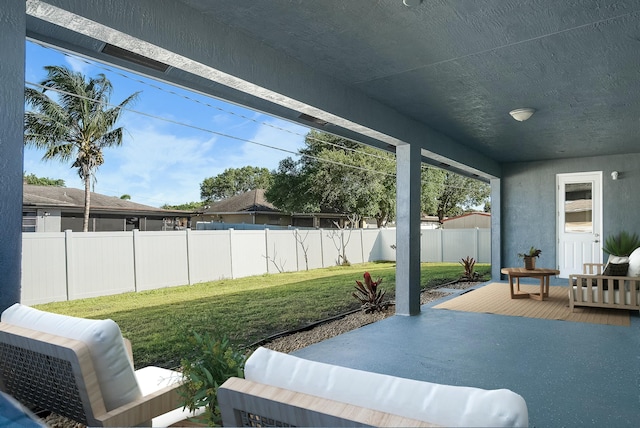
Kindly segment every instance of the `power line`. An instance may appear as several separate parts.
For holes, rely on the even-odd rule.
[[[175,91],[169,90],[140,79],[136,79],[122,72],[114,70],[100,63],[96,63],[68,53],[59,51],[48,46],[33,42],[35,44],[46,49],[53,50],[71,58],[75,59],[118,75],[122,77],[187,100],[246,120],[284,132],[295,135],[344,150],[384,160],[392,160],[387,157],[365,152],[322,140],[308,135],[304,135],[296,132],[231,111],[222,108],[179,93]],[[189,128],[202,132],[210,133],[221,137],[248,143],[294,155],[349,168],[379,174],[390,177],[395,177],[396,173],[387,173],[372,169],[348,164],[294,151],[216,131],[206,128],[189,124],[128,108],[121,109],[156,120],[162,121]],[[25,84],[75,97],[82,98],[95,103],[100,103],[110,107],[118,107],[115,105],[106,103],[90,98],[48,87],[25,80]],[[462,186],[443,185],[449,188],[466,189]],[[395,153],[388,153],[391,157],[395,158]],[[430,166],[422,165],[423,171]],[[362,143],[354,141],[356,143],[368,147]]]
[[[363,171],[395,177],[395,174],[391,174],[372,169],[346,164],[340,162],[322,158],[315,156],[301,153],[259,142],[216,131],[198,126],[189,124],[175,120],[166,118],[132,109],[115,105],[75,94],[55,88],[48,87],[43,85],[27,81],[25,81],[26,84],[36,87],[56,92],[65,95],[79,98],[109,107],[119,108],[121,110],[130,112],[154,119],[170,123],[181,126],[231,139],[256,145],[280,151],[298,156],[314,159],[319,161],[333,164]]]
[[[25,81],[25,84],[39,88],[82,99],[109,107],[117,108],[157,120],[166,122],[181,126],[231,139],[256,145],[287,153],[297,156],[304,157],[316,160],[320,162],[329,163],[349,168],[396,178],[396,173],[387,173],[377,170],[344,163],[307,154],[297,152],[263,143],[243,138],[220,132],[170,119],[128,108],[119,106],[76,94],[49,87],[36,83]],[[458,186],[444,185],[446,187],[451,188],[466,189],[462,186]],[[423,170],[430,167],[422,165]],[[344,147],[337,145],[341,148],[345,148]]]
[[[257,120],[254,118],[208,103],[173,90],[168,89],[139,78],[134,78],[135,73],[128,74],[118,69],[111,68],[100,62],[91,61],[83,57],[74,55],[64,51],[60,51],[48,45],[32,40],[30,42],[39,46],[44,49],[51,50],[84,63],[104,70],[127,79],[152,88],[159,91],[196,103],[251,122],[297,136],[348,151],[384,160],[389,160],[386,157],[366,152],[361,151],[319,139],[309,135],[305,135],[267,122]],[[300,155],[299,153],[284,150],[276,147],[265,145],[266,147]],[[364,147],[371,147],[357,141],[349,140]],[[387,152],[389,156],[395,157],[395,153],[391,152]],[[426,169],[430,166],[422,165],[422,169]],[[156,118],[157,117],[146,114],[145,115]],[[180,124],[186,126],[185,124]]]
[[[33,43],[45,49],[57,51],[66,56],[104,70],[149,87],[187,100],[243,119],[284,132],[318,142],[320,143],[372,157],[382,159],[386,159],[385,157],[351,148],[346,147],[319,139],[309,135],[305,135],[267,122],[257,120],[251,117],[216,106],[184,94],[181,94],[176,91],[170,90],[141,79],[135,78],[130,75],[119,70],[115,70],[101,63],[87,60],[86,58],[73,55],[67,52],[62,52],[40,43],[34,41]],[[368,146],[355,140],[354,142],[365,147]],[[395,156],[394,152],[388,154]]]

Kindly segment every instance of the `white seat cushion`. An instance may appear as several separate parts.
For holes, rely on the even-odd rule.
[[[151,366],[134,371],[135,375],[143,395],[146,396],[163,388],[181,381],[183,377],[182,373],[167,369]],[[176,423],[201,414],[207,409],[203,407],[194,412],[190,412],[182,407],[180,407],[157,417],[153,418],[152,423],[152,427],[167,427]]]
[[[519,427],[528,425],[528,413],[526,403],[521,396],[507,389],[487,390],[477,388],[443,385],[368,372],[306,360],[260,347],[250,356],[245,365],[245,379],[257,382],[389,413],[446,426]]]
[[[635,249],[629,257],[629,266],[627,276],[636,277],[640,276],[640,248]]]
[[[133,366],[128,357],[123,339],[118,325],[112,320],[93,320],[62,315],[42,311],[20,304],[15,304],[2,312],[1,321],[5,323],[81,341],[87,344],[91,354],[95,371],[107,411],[112,410],[137,399],[142,395],[134,374]]]

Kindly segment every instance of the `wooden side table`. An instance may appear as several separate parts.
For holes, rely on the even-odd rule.
[[[559,270],[552,269],[538,268],[530,270],[523,268],[502,268],[500,273],[507,275],[509,279],[511,299],[526,298],[530,298],[541,301],[549,296],[549,290],[550,276],[559,275]],[[520,278],[524,277],[539,278],[540,282],[540,293],[528,293],[520,291]],[[514,290],[514,277],[516,280],[516,286],[518,288]]]

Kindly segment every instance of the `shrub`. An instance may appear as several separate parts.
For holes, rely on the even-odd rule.
[[[228,338],[214,339],[208,335],[201,336],[195,332],[189,340],[194,345],[195,359],[185,358],[181,361],[182,371],[185,381],[178,391],[183,400],[183,405],[191,411],[204,406],[206,411],[202,416],[210,426],[221,425],[220,409],[217,402],[217,391],[220,385],[230,377],[244,377],[244,365],[246,356],[232,348]]]
[[[475,281],[479,279],[479,274],[474,271],[476,262],[474,258],[468,256],[462,259],[459,263],[464,267],[464,274],[461,279],[471,281]]]
[[[382,278],[379,278],[375,281],[373,281],[369,273],[365,271],[364,276],[364,283],[360,281],[356,280],[356,290],[358,291],[351,294],[361,302],[361,307],[365,313],[370,313],[376,311],[376,310],[381,311],[387,308],[389,304],[388,302],[383,302],[385,292],[382,288],[378,290],[378,285],[382,282]]]

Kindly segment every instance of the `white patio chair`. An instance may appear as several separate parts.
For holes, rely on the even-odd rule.
[[[0,389],[31,409],[50,411],[90,426],[168,426],[193,415],[182,409],[177,389],[182,381],[182,375],[174,371],[157,367],[146,367],[135,371],[126,344],[116,323],[111,320],[92,320],[47,313],[16,303],[2,313],[0,325]]]

